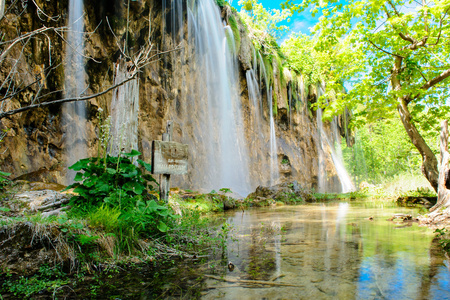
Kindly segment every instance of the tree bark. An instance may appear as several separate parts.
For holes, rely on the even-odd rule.
[[[449,174],[449,163],[450,155],[448,151],[448,122],[449,121],[445,120],[441,122],[440,143],[440,149],[441,155],[439,176],[438,185],[438,200],[436,204],[429,211],[435,211],[443,207],[445,208],[450,206],[450,191],[447,187],[447,181]]]
[[[397,107],[401,120],[406,131],[410,139],[413,144],[418,150],[422,157],[422,172],[436,192],[438,191],[438,182],[439,176],[438,167],[438,163],[435,155],[425,141],[418,131],[414,124],[412,123],[412,119],[405,100],[401,99]]]

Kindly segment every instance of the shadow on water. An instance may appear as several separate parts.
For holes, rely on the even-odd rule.
[[[107,298],[117,295],[118,299],[327,299],[450,299],[450,276],[448,259],[444,257],[430,229],[418,226],[415,222],[389,221],[392,216],[399,213],[417,216],[418,209],[397,207],[380,201],[346,202],[252,209],[221,214],[216,219],[216,224],[229,223],[221,229],[226,241],[207,258],[171,262],[163,266],[146,266],[135,272],[117,272],[103,278],[103,286],[97,291]]]

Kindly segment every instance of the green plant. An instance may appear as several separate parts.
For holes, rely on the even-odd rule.
[[[66,189],[74,188],[74,192],[78,195],[71,198],[71,205],[87,210],[91,207],[97,207],[104,203],[113,206],[118,206],[120,210],[132,207],[136,203],[135,197],[140,196],[146,191],[150,191],[154,189],[150,183],[156,183],[155,179],[149,174],[142,174],[142,170],[132,163],[131,159],[141,154],[140,152],[133,150],[129,153],[124,153],[118,157],[114,157],[107,155],[101,160],[97,157],[82,159],[68,168],[78,172],[75,177],[74,181],[81,181],[68,186]],[[139,159],[136,162],[148,171],[151,169],[150,165]]]
[[[87,218],[89,221],[90,226],[97,228],[101,228],[107,232],[114,232],[119,226],[119,218],[121,214],[120,210],[115,207],[110,207],[104,204],[97,209],[88,213]]]
[[[436,237],[440,238],[439,243],[443,250],[447,252],[450,252],[450,239],[445,237],[448,236],[448,230],[445,228],[441,228],[443,229],[436,229],[434,232],[437,234]]]
[[[10,182],[10,180],[6,177],[11,175],[11,173],[4,172],[0,171],[0,191],[4,190],[7,184],[8,185]]]
[[[62,272],[60,266],[52,267],[46,265],[42,265],[39,270],[34,276],[28,277],[21,276],[17,278],[13,278],[12,274],[6,272],[6,279],[2,286],[2,291],[8,292],[18,297],[21,296],[29,297],[39,292],[44,290],[48,291],[52,291],[64,285],[68,284],[69,281],[66,278],[66,274]]]
[[[125,212],[121,217],[128,225],[134,228],[139,232],[144,231],[149,228],[157,228],[161,232],[165,232],[169,229],[165,221],[164,220],[168,217],[172,219],[180,218],[179,216],[173,215],[167,207],[162,205],[158,205],[155,200],[145,201],[138,200],[135,209]]]
[[[232,189],[226,188],[222,188],[218,190],[226,194],[229,193],[233,192],[230,190]]]

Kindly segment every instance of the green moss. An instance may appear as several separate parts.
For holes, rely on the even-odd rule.
[[[273,70],[271,57],[267,56],[263,54],[262,57],[262,58],[266,72],[268,84],[270,86],[272,85],[274,81],[273,74]]]
[[[231,15],[228,21],[233,33],[235,42],[236,50],[238,52],[240,48],[241,40],[240,35],[239,28],[238,24],[234,15]]]
[[[273,95],[273,115],[276,116],[277,116],[277,112],[278,102],[277,95],[275,92]]]
[[[228,5],[228,2],[224,0],[216,0],[217,5],[222,8],[223,7],[226,5]]]
[[[279,74],[280,82],[281,86],[285,86],[286,84],[286,79],[283,72],[284,69],[283,64],[283,58],[281,57],[277,54],[276,56],[275,54],[275,58],[278,74]]]

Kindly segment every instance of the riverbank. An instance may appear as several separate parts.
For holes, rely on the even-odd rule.
[[[101,207],[88,215],[82,216],[71,213],[69,208],[63,204],[74,195],[70,192],[60,192],[48,189],[61,189],[61,187],[39,183],[20,182],[9,189],[0,202],[0,239],[1,243],[0,258],[2,269],[0,277],[1,297],[40,297],[76,295],[91,293],[92,298],[98,293],[104,295],[108,291],[114,290],[114,281],[128,273],[141,272],[154,275],[146,277],[147,281],[142,283],[154,287],[153,292],[158,296],[158,276],[163,276],[165,272],[179,272],[177,265],[204,263],[213,256],[223,255],[224,246],[231,228],[221,224],[212,227],[207,215],[210,213],[236,209],[243,211],[252,207],[275,206],[330,201],[340,199],[354,200],[358,198],[369,197],[369,193],[352,193],[343,195],[307,193],[297,182],[287,183],[272,187],[260,187],[253,193],[242,199],[231,197],[232,191],[225,189],[204,194],[188,190],[172,189],[168,205],[170,214],[176,217],[165,220],[169,229],[164,232],[140,235],[117,231],[117,211]],[[192,278],[181,284],[192,285]],[[130,284],[128,289],[131,294],[134,284]],[[123,296],[129,292],[123,290]]]

